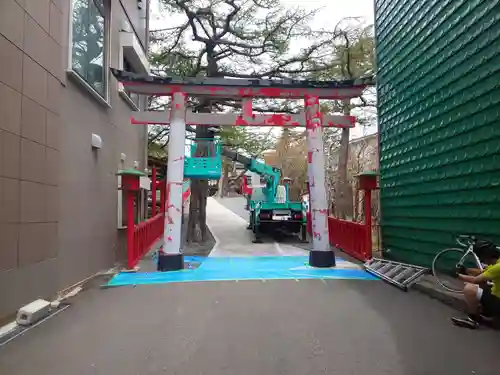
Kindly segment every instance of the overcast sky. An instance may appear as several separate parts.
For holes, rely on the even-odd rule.
[[[374,18],[374,10],[373,8],[374,0],[281,0],[282,4],[291,6],[299,6],[305,9],[312,10],[322,8],[313,21],[315,29],[333,29],[340,20],[347,17],[363,17],[367,24],[373,24]],[[165,19],[164,15],[160,15],[158,11],[158,0],[152,0],[151,29],[155,29],[168,27],[173,24],[177,24],[183,20],[182,16],[176,20],[170,19]],[[352,130],[351,134],[351,138],[356,138],[376,132],[376,126],[365,128],[357,128]],[[303,47],[302,45],[297,45],[297,49]]]
[[[320,28],[332,28],[337,22],[346,17],[364,17],[369,23],[373,23],[373,19],[374,15],[373,10],[373,6],[374,0],[280,0],[284,4],[289,4],[292,6],[300,6],[303,8],[312,10],[320,8],[324,9],[318,15],[315,21],[318,22],[317,27]]]

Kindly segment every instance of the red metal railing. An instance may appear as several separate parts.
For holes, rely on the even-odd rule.
[[[162,212],[155,216],[133,227],[133,239],[131,242],[132,246],[128,245],[128,268],[131,269],[135,267],[139,261],[149,250],[154,243],[161,238],[164,228],[164,213]]]
[[[165,211],[169,194],[170,186],[166,186],[165,181],[157,181],[157,176],[156,169],[153,167],[152,178],[152,211],[153,217],[137,225],[134,224],[134,202],[137,196],[127,193],[127,213],[128,217],[127,226],[127,265],[129,269],[133,269],[139,261],[162,236],[164,231]],[[160,212],[156,214],[156,189],[160,189],[161,195],[160,199],[161,203]],[[182,194],[183,204],[190,197],[190,187]]]
[[[330,216],[328,219],[329,239],[330,245],[340,249],[351,256],[362,261],[366,261],[372,257],[371,250],[371,227],[369,230],[367,225],[363,223],[359,223],[338,219]],[[312,229],[311,214],[307,212],[307,230],[310,235],[312,234]]]
[[[358,223],[339,219],[329,216],[328,221],[329,239],[330,245],[340,249],[349,255],[359,260],[364,261],[368,260],[372,258],[372,237],[371,196],[371,190],[364,190],[364,201],[365,223]],[[312,227],[311,212],[306,212],[307,226],[308,235],[312,235]]]
[[[371,230],[364,223],[360,223],[329,217],[328,221],[329,233],[329,241],[331,245],[341,250],[359,260],[365,261],[371,258],[371,236],[369,243],[367,240],[367,230]]]

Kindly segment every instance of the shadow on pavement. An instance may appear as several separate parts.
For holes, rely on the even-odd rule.
[[[350,283],[349,287],[363,296],[365,302],[369,308],[383,317],[391,331],[391,337],[395,340],[397,349],[404,366],[407,370],[406,374],[457,374],[492,375],[497,373],[500,365],[500,358],[497,351],[500,346],[500,333],[486,328],[475,331],[457,327],[451,323],[450,318],[460,313],[439,303],[427,296],[416,291],[403,292],[385,283],[373,283],[368,290],[361,283]],[[332,294],[336,293],[332,288]],[[383,341],[378,345],[384,345]]]

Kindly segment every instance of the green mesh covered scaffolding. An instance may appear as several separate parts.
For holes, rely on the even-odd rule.
[[[376,0],[375,5],[376,46],[378,71],[377,75],[379,106],[382,236],[385,256],[404,261],[428,266],[437,250],[454,245],[453,236],[460,233],[475,234],[500,242],[500,0]]]

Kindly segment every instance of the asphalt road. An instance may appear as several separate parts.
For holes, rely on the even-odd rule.
[[[316,375],[323,374],[418,375],[423,374],[496,375],[500,366],[500,334],[487,330],[472,331],[451,326],[448,318],[455,312],[417,292],[404,293],[379,281],[303,280],[293,281],[266,281],[187,283],[87,291],[68,309],[0,349],[0,374],[19,375],[43,374],[60,375],[154,375],[158,374],[187,375]]]
[[[56,375],[271,375],[361,375],[435,375],[497,375],[500,368],[500,332],[484,329],[472,331],[453,326],[448,319],[457,312],[415,291],[405,293],[380,281],[340,280],[268,280],[264,281],[222,281],[185,283],[88,290],[80,294],[71,307],[0,348],[0,374],[17,375],[47,374]],[[246,213],[237,198],[218,200],[234,212]]]

